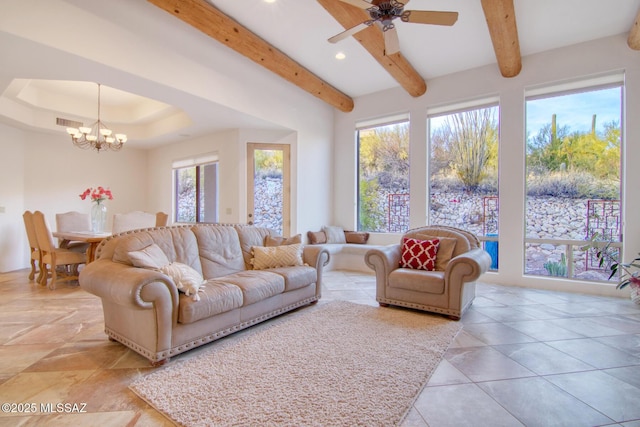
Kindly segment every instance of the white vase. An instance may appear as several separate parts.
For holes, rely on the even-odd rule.
[[[105,229],[107,217],[107,206],[99,202],[97,202],[92,206],[91,215],[91,220],[92,232],[97,233],[104,233]]]

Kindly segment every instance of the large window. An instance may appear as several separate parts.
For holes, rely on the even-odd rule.
[[[191,159],[174,162],[175,198],[175,222],[218,222],[218,165],[216,156],[204,156],[197,159]]]
[[[497,241],[498,237],[498,177],[499,107],[485,102],[483,106],[463,109],[452,107],[446,111],[430,111],[428,120],[430,144],[429,211],[429,223],[433,225],[445,225],[464,229],[482,237],[485,247],[492,257],[492,269],[498,269]]]
[[[594,87],[592,82],[584,82],[587,87],[559,88],[528,93],[526,101],[526,127],[527,133],[526,174],[525,275],[550,276],[588,280],[606,280],[609,272],[601,269],[593,249],[582,250],[589,240],[613,241],[614,256],[618,256],[621,239],[621,132],[622,110],[622,76],[611,76],[609,81]]]
[[[394,232],[401,233],[407,230],[409,226],[409,123],[407,115],[382,122],[360,124],[357,131],[358,151],[358,230],[373,232]]]

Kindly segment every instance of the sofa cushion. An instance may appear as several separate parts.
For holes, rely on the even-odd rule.
[[[324,231],[320,231],[316,232],[309,231],[308,233],[307,231],[307,237],[309,241],[310,244],[322,244],[327,243],[327,237]]]
[[[128,253],[129,258],[135,267],[151,269],[159,269],[168,265],[170,261],[159,246],[154,243],[138,251],[133,251]]]
[[[435,267],[435,271],[442,271],[446,270],[447,265],[451,259],[453,255],[458,239],[451,237],[437,237],[439,241],[439,244],[436,256]],[[418,235],[418,237],[427,240],[434,237],[427,235]]]
[[[243,296],[242,292],[239,287],[214,279],[207,282],[199,294],[201,300],[195,301],[190,297],[183,294],[179,295],[179,301],[178,322],[183,323],[190,323],[238,308],[242,306]]]
[[[251,263],[254,270],[262,270],[271,268],[295,266],[303,265],[302,254],[303,249],[301,244],[293,244],[289,245],[270,247],[253,246],[252,250],[253,256]]]
[[[346,239],[343,227],[337,226],[322,226],[322,230],[326,235],[327,240],[326,243],[346,243]]]
[[[298,244],[302,243],[301,234],[297,234],[297,235],[286,238],[281,236],[273,236],[269,235],[265,237],[264,242],[264,246],[269,247],[280,246],[285,245]]]
[[[243,225],[236,225],[235,228],[237,232],[240,244],[240,247],[245,265],[245,269],[249,270],[253,268],[251,264],[252,252],[252,247],[257,246],[264,246],[267,236],[275,236],[275,231],[268,228]]]
[[[196,301],[200,299],[198,293],[202,287],[206,282],[200,274],[200,273],[195,270],[191,267],[183,263],[173,262],[159,269],[161,272],[171,277],[177,288],[188,296],[192,296],[192,300]]]
[[[198,244],[199,251],[202,268],[202,272],[205,279],[217,278],[246,269],[237,232],[233,227],[227,226],[209,226],[195,226],[192,228]]]
[[[249,270],[239,272],[226,276],[222,279],[225,283],[229,283],[238,287],[242,290],[243,298],[243,307],[265,299],[283,292],[285,288],[284,277],[275,273],[267,271],[261,271]]]
[[[285,281],[285,292],[286,292],[305,287],[314,283],[317,281],[317,272],[315,268],[308,266],[299,266],[295,267],[285,267],[270,269],[269,271],[283,276]]]
[[[155,243],[161,248],[163,252],[171,262],[180,262],[188,265],[197,271],[202,272],[198,248],[198,243],[195,236],[190,227],[179,227],[161,228],[137,232],[118,236],[115,246],[112,261],[132,265],[133,263],[129,256],[130,252],[139,251]]]
[[[370,236],[370,233],[366,232],[348,231],[344,231],[346,243],[361,244],[366,244]]]
[[[430,293],[435,294],[440,294],[444,293],[445,282],[444,279],[444,272],[438,271],[430,271],[402,268],[398,268],[391,272],[388,277],[389,287],[413,291]]]
[[[454,238],[457,240],[452,257],[454,257],[467,252],[473,248],[472,244],[470,241],[471,238],[478,240],[469,233],[465,234],[462,230],[455,230],[450,228],[434,226],[416,230],[415,232],[408,232],[404,237],[411,237],[421,239],[430,239],[444,237]]]
[[[435,264],[439,243],[439,239],[427,240],[422,240],[404,237],[403,239],[401,253],[401,258],[399,263],[400,267],[431,271],[435,269]]]

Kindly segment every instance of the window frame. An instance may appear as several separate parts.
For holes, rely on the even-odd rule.
[[[219,195],[219,162],[217,153],[208,153],[185,159],[175,160],[172,162],[173,184],[173,198],[174,202],[173,217],[175,222],[186,223],[183,221],[179,221],[179,199],[178,195],[179,187],[179,172],[186,169],[195,168],[195,222],[186,222],[187,223],[200,223],[205,222],[201,215],[201,203],[200,203],[202,192],[201,174],[202,172],[201,168],[207,166],[215,166],[215,187],[214,191],[215,205],[214,219],[213,222],[217,222],[219,218],[219,205],[218,201]]]
[[[401,113],[378,118],[358,121],[355,126],[356,172],[356,198],[355,209],[356,229],[359,231],[364,231],[376,233],[387,234],[398,233],[395,231],[388,231],[389,225],[387,223],[387,230],[383,231],[370,231],[361,229],[361,176],[362,176],[360,164],[361,157],[360,148],[360,132],[377,128],[402,124],[406,123],[409,135],[409,146],[406,150],[410,156],[410,147],[411,143],[410,136],[411,122],[409,113]],[[410,198],[410,181],[408,187],[408,195]],[[406,179],[410,179],[410,167]],[[407,214],[407,222],[411,219]]]
[[[543,277],[550,280],[584,281],[588,283],[596,283],[604,281],[576,276],[575,268],[574,251],[583,249],[590,243],[586,241],[579,241],[571,239],[543,239],[527,237],[528,193],[529,183],[527,179],[529,169],[526,145],[528,144],[528,117],[527,110],[529,101],[553,98],[616,88],[620,89],[620,118],[619,129],[620,133],[619,188],[619,203],[620,223],[624,224],[625,187],[625,153],[626,149],[625,126],[626,108],[625,104],[626,90],[625,71],[616,71],[587,78],[577,79],[553,84],[541,85],[524,89],[524,142],[525,146],[524,171],[525,176],[524,185],[524,210],[525,218],[523,218],[523,276],[535,278]],[[541,275],[528,272],[527,245],[546,244],[565,246],[566,272],[565,276]],[[619,241],[610,241],[610,246],[613,250],[618,251],[618,256],[623,258],[623,228],[621,227]]]

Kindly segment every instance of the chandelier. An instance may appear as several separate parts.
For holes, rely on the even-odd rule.
[[[92,148],[99,152],[102,150],[110,150],[117,151],[121,149],[127,140],[126,134],[114,133],[100,120],[100,84],[98,84],[98,116],[97,120],[91,127],[67,128],[67,133],[71,136],[73,144],[78,147],[85,149]]]

